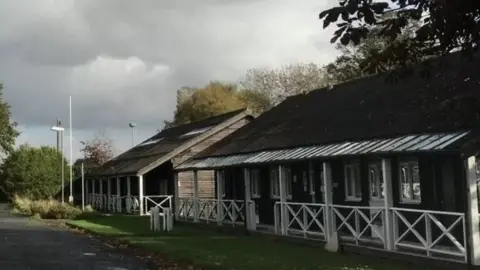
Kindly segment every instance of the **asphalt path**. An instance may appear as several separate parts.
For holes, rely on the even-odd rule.
[[[121,252],[112,247],[110,247],[95,239],[84,235],[75,234],[64,228],[48,226],[40,221],[36,221],[28,218],[20,217],[10,215],[6,205],[0,205],[0,270],[48,270],[65,269],[72,270],[76,269],[109,270],[143,270],[148,269],[147,263],[126,252]]]

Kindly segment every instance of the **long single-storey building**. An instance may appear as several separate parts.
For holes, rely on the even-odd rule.
[[[119,212],[125,211],[131,213],[148,214],[151,207],[159,206],[164,207],[172,207],[172,200],[174,193],[174,178],[173,167],[184,162],[190,158],[249,122],[252,118],[245,109],[241,109],[206,119],[165,129],[148,139],[107,162],[100,167],[94,169],[86,176],[86,194],[87,202],[97,209]],[[214,172],[206,170],[198,178],[198,197],[207,199],[215,197],[214,188]],[[178,190],[177,195],[184,196],[191,196],[193,191],[192,181],[193,173],[186,172],[178,175]]]
[[[291,97],[217,143],[175,168],[177,172],[193,171],[195,182],[202,170],[215,170],[217,198],[213,199],[201,199],[195,191],[193,196],[180,197],[175,212],[178,219],[225,224],[244,223],[249,230],[263,230],[289,236],[330,241],[338,236],[343,244],[377,248],[392,252],[405,253],[441,259],[480,264],[480,245],[477,183],[479,178],[478,164],[480,148],[480,56],[468,61],[457,52],[447,56],[430,60],[420,65],[403,79],[387,74],[368,77],[321,89]]]

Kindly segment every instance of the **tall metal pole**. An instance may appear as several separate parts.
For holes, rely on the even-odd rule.
[[[61,175],[62,191],[61,189],[62,195],[62,203],[66,202],[65,201],[64,199],[65,195],[64,196],[65,192],[64,188],[65,186],[65,176],[64,168],[65,164],[64,159],[64,155],[63,138],[63,131],[60,130],[60,139],[61,157]]]
[[[56,133],[57,150],[58,151],[60,151],[60,131],[57,130]],[[61,119],[57,118],[56,126],[59,127],[60,127],[60,120]]]
[[[82,161],[81,166],[81,174],[82,190],[82,211],[83,211],[85,207],[85,203],[84,186],[84,164]]]
[[[72,99],[70,95],[69,98],[69,119],[70,125],[69,129],[70,135],[70,191],[69,202],[72,203],[73,201],[73,188],[72,184],[73,176],[73,168],[72,170],[73,164],[73,155],[72,151],[73,147],[72,142],[73,142],[72,131]]]
[[[134,147],[134,126],[131,127],[132,131],[132,147]]]

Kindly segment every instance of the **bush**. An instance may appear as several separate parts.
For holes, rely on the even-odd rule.
[[[68,204],[59,202],[55,200],[33,200],[15,195],[12,203],[13,209],[13,213],[22,214],[22,215],[39,217],[43,219],[72,219],[82,214],[81,209]]]

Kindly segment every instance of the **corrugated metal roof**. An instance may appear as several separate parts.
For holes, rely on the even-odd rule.
[[[377,153],[389,153],[429,151],[440,151],[467,135],[470,131],[462,132],[408,135],[391,138],[379,139],[351,142],[347,142],[315,146],[303,147],[299,147],[290,149],[265,151],[255,153],[234,155],[218,157],[210,157],[202,159],[191,160],[177,167],[178,170],[224,167],[246,164],[256,164],[290,160],[301,160],[315,158],[352,155],[357,155]]]

